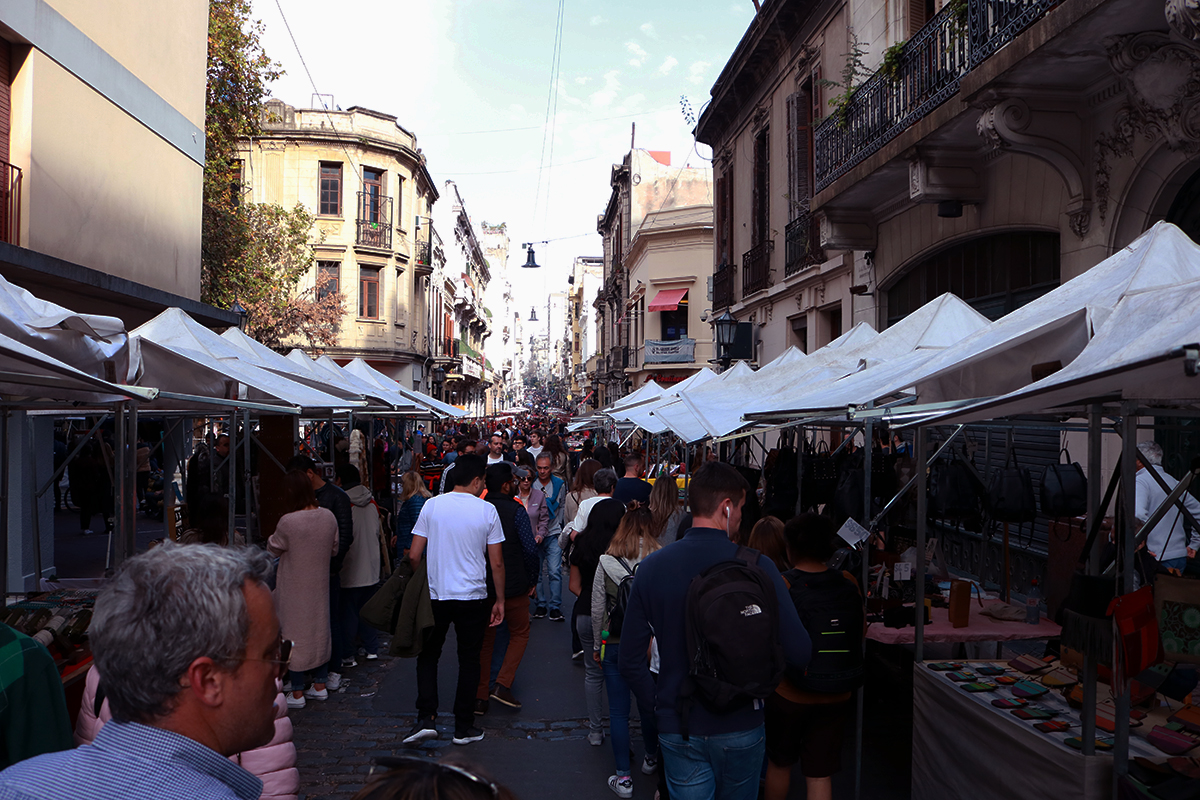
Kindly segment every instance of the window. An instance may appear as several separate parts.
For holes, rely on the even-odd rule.
[[[404,227],[403,222],[404,218],[403,213],[403,203],[405,180],[402,175],[398,179],[398,189],[395,202],[396,208],[396,218],[398,227]]]
[[[320,183],[319,216],[341,216],[342,212],[341,199],[342,173],[342,163],[320,162]]]
[[[754,146],[754,185],[752,225],[752,245],[762,244],[770,238],[769,223],[769,128],[763,128],[756,136]]]
[[[789,199],[788,220],[794,220],[808,210],[812,184],[811,136],[812,132],[810,120],[813,86],[811,81],[805,81],[800,91],[787,97],[787,113],[788,117],[787,146],[789,189]]]
[[[340,263],[335,261],[319,261],[318,265],[317,280],[317,298],[319,302],[332,294],[337,294],[340,290]]]
[[[368,319],[379,319],[379,284],[380,268],[374,267],[360,267],[360,293],[359,316]]]
[[[839,304],[820,312],[827,331],[827,336],[825,344],[833,341],[842,335],[842,306]]]
[[[662,341],[673,341],[688,338],[688,301],[686,295],[674,310],[660,312]]]
[[[809,353],[808,340],[808,319],[806,314],[790,320],[790,325],[793,335],[793,339],[792,343],[805,353]]]
[[[719,264],[732,264],[733,220],[733,169],[729,168],[717,179],[716,194],[717,205],[716,212],[717,258]]]
[[[365,197],[363,207],[363,221],[374,223],[380,222],[381,208],[381,199],[383,195],[383,172],[375,169],[363,168],[363,189]]]

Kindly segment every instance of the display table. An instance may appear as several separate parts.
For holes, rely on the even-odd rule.
[[[1001,621],[982,614],[982,607],[972,602],[968,626],[954,629],[948,618],[949,609],[936,607],[931,610],[932,623],[924,626],[924,642],[982,642],[1045,639],[1061,636],[1061,627],[1045,618],[1036,627],[1021,621]],[[912,644],[915,640],[915,627],[889,628],[880,623],[871,623],[865,636],[870,640],[885,644]]]

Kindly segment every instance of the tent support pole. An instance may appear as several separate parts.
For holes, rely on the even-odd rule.
[[[1118,593],[1127,594],[1135,590],[1134,550],[1136,523],[1135,516],[1136,466],[1137,402],[1126,401],[1122,405],[1121,430],[1122,457],[1120,465],[1121,475],[1121,498],[1119,527],[1120,535],[1118,539],[1122,550],[1121,569],[1119,575]],[[1131,681],[1132,676],[1120,674],[1121,684],[1116,687],[1116,725],[1113,755],[1114,797],[1118,796],[1119,780],[1128,773],[1129,744],[1129,720]]]
[[[108,418],[108,414],[101,414],[96,423],[67,456],[60,467],[54,471],[52,475],[37,491],[36,496],[41,497],[52,485],[58,481],[66,470],[69,464],[78,454],[88,442],[103,423]]]
[[[250,426],[251,422],[249,409],[243,409],[243,471],[244,477],[243,488],[244,506],[246,522],[246,529],[245,540],[247,544],[255,543],[253,520],[253,512],[251,502],[253,497],[252,486],[251,461],[251,447],[252,439]]]
[[[34,561],[34,591],[40,591],[43,572],[39,509],[38,509],[40,494],[33,490],[30,500],[30,508]],[[37,461],[33,444],[33,431],[27,431],[30,435],[27,462],[27,468],[33,482],[36,483],[37,473]]]
[[[924,608],[925,570],[924,555],[926,546],[927,528],[927,477],[928,471],[925,467],[927,450],[927,433],[924,426],[916,426],[915,431],[915,461],[918,466],[917,473],[916,523],[917,527],[916,546],[917,568],[914,575],[915,581],[915,593],[914,622],[915,626],[914,649],[915,662],[919,665],[924,659]]]
[[[862,787],[863,755],[863,729],[865,706],[865,687],[860,685],[856,691],[855,776],[855,800],[861,799]],[[874,427],[873,423],[869,417],[864,426],[864,502],[863,519],[868,522],[871,517],[873,442]],[[864,597],[869,583],[869,562],[871,541],[869,537],[864,544],[862,555],[861,580]],[[861,645],[865,653],[865,638]],[[874,408],[873,400],[867,407]]]
[[[9,409],[0,410],[0,459],[0,602],[7,596],[8,583],[9,523],[11,508],[9,501],[9,478],[10,434],[11,430]]]
[[[237,417],[236,410],[231,408],[229,414],[228,434],[230,439],[229,444],[229,453],[226,458],[228,469],[228,541],[233,542],[236,528],[236,498],[237,494],[236,477],[236,468],[238,449],[237,424]]]
[[[1101,406],[1093,404],[1088,412],[1088,476],[1087,519],[1091,524],[1103,512],[1101,508],[1102,438],[1103,431],[1102,427]],[[1083,665],[1083,709],[1096,708],[1097,696],[1097,664],[1095,658],[1085,653]],[[1085,756],[1095,755],[1095,717],[1091,714],[1084,714],[1082,720],[1082,751]],[[1094,548],[1084,566],[1085,574],[1094,575],[1099,571],[1099,548]]]
[[[796,429],[797,433],[795,451],[796,449],[797,466],[796,470],[797,492],[797,499],[796,503],[795,514],[798,515],[802,513],[804,508],[804,501],[802,489],[804,466],[803,456],[806,443],[805,427],[801,426]]]

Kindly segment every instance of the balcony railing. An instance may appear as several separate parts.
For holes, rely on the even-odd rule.
[[[773,249],[773,240],[767,240],[746,252],[743,257],[743,299],[756,292],[769,288],[771,284],[770,256]]]
[[[814,215],[805,210],[785,228],[785,277],[789,277],[807,267],[820,263],[824,259],[819,243],[819,226]]]
[[[416,267],[432,270],[432,249],[431,242],[427,241],[420,241],[415,244],[414,253],[414,259]]]
[[[737,266],[730,264],[724,264],[715,271],[713,277],[713,310],[731,307],[735,301],[734,292],[734,277]]]
[[[360,192],[356,193],[358,198],[356,245],[385,249],[392,249],[392,221],[393,199],[371,192]]]
[[[0,241],[19,246],[22,172],[20,168],[0,161]]]
[[[949,3],[905,44],[894,73],[877,72],[853,90],[849,99],[819,124],[814,133],[814,163],[817,192],[823,190],[959,91],[960,78],[1017,36],[1062,0],[966,0],[965,6]]]

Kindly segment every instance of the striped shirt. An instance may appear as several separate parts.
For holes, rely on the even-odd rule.
[[[190,738],[158,728],[113,720],[103,727],[92,744],[68,751],[43,755],[22,762],[0,772],[0,800],[125,800],[129,798],[148,800],[187,798],[191,800],[257,800],[262,793],[263,782],[246,770]]]

